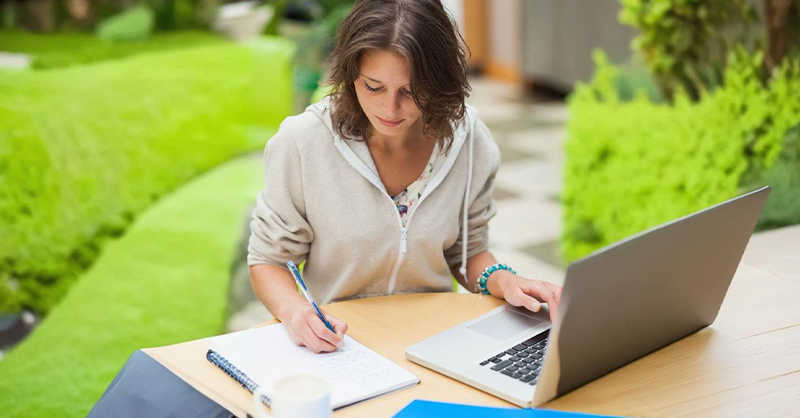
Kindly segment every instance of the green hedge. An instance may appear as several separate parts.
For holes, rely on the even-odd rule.
[[[692,103],[684,94],[678,94],[673,104],[653,104],[642,91],[630,100],[622,100],[615,88],[621,73],[601,53],[594,56],[598,69],[591,83],[578,85],[569,101],[569,119],[563,196],[565,219],[561,248],[565,259],[572,260],[627,236],[724,200],[764,184],[773,185],[773,191],[759,222],[759,229],[800,222],[800,62],[785,65],[765,86],[760,82],[761,58],[738,51],[726,69],[723,86]]]
[[[55,71],[7,73],[0,80],[0,232],[0,312],[16,311],[24,306],[44,313],[57,303],[78,275],[95,259],[106,238],[120,235],[135,216],[164,194],[202,172],[240,153],[262,149],[271,129],[253,129],[254,123],[274,128],[291,110],[290,64],[293,48],[283,40],[259,41],[255,61],[250,47],[229,44],[164,53],[145,54],[122,60]],[[257,100],[258,116],[254,115],[253,91],[269,91],[270,95]],[[254,62],[265,64],[254,75]]]
[[[85,417],[131,354],[137,349],[171,344],[218,334],[224,326],[230,271],[247,211],[263,182],[262,159],[256,155],[241,158],[217,168],[162,199],[144,213],[120,239],[107,243],[101,256],[64,299],[25,341],[11,351],[0,364],[0,410],[5,417]]]
[[[33,70],[53,69],[123,58],[139,54],[195,47],[229,44],[229,42],[217,35],[199,31],[187,31],[167,33],[158,33],[145,40],[121,42],[105,41],[90,34],[82,33],[39,34],[20,31],[0,30],[0,51],[31,54]]]

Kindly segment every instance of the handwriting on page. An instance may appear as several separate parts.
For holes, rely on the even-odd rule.
[[[328,376],[336,376],[340,382],[346,382],[358,387],[368,387],[394,378],[399,375],[397,366],[388,362],[383,357],[376,356],[374,352],[365,350],[362,345],[351,344],[336,352],[318,356],[321,362],[317,364],[317,373]]]

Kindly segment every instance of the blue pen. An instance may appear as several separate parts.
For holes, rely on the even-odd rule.
[[[333,327],[325,317],[313,299],[311,295],[308,291],[304,281],[299,271],[293,262],[291,260],[287,262],[287,266],[292,274],[294,278],[300,287],[302,292],[307,300],[312,306],[315,309],[318,316],[326,326],[329,329],[336,334],[336,332]]]

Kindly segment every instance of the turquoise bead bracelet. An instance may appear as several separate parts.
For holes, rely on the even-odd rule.
[[[505,270],[511,272],[512,274],[516,274],[515,270],[504,263],[497,263],[486,267],[478,278],[476,285],[476,293],[480,293],[486,295],[490,294],[487,287],[487,281],[490,275],[495,272],[499,270]]]

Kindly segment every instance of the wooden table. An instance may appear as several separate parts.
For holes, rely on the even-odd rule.
[[[754,236],[736,275],[717,319],[713,325],[594,381],[543,406],[562,410],[629,416],[800,416],[800,227]],[[439,293],[390,296],[355,300],[327,305],[326,311],[350,324],[349,335],[418,376],[422,382],[417,386],[338,410],[335,417],[367,416],[372,417],[389,417],[414,399],[422,399],[492,406],[514,406],[506,402],[406,360],[404,353],[406,347],[466,320],[476,317],[499,305],[501,301],[487,296]],[[210,343],[205,339],[144,351],[203,393],[238,416],[252,415],[252,395],[204,358]]]

